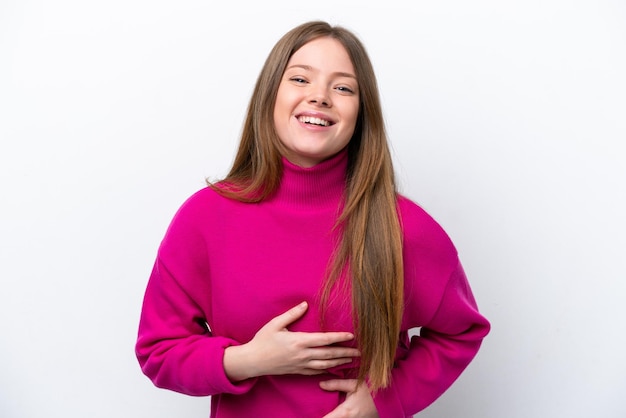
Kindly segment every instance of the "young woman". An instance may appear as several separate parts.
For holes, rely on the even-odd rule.
[[[157,386],[196,396],[212,395],[211,417],[407,417],[419,412],[440,396],[473,359],[490,325],[478,311],[455,248],[442,228],[417,205],[397,194],[373,68],[362,44],[350,31],[321,22],[309,22],[290,31],[273,48],[259,76],[249,106],[235,163],[226,178],[192,195],[177,212],[163,240],[145,294],[136,350],[143,371]],[[409,330],[422,327],[418,336],[409,337]]]

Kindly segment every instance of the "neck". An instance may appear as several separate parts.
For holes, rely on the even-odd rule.
[[[346,183],[346,174],[348,158],[346,149],[336,155],[310,168],[305,168],[294,164],[283,157],[283,173],[280,185],[275,194],[269,199],[270,201],[279,200],[288,202],[296,207],[307,210],[324,209],[331,208],[338,211],[339,200],[343,197]]]

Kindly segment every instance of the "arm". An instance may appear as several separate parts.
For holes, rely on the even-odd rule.
[[[213,336],[202,326],[205,316],[199,307],[189,295],[176,281],[161,261],[157,260],[145,294],[136,347],[136,353],[143,372],[150,378],[157,387],[164,388],[194,396],[203,396],[221,393],[243,393],[250,389],[255,381],[251,380],[235,385],[229,380],[224,371],[222,361],[225,349],[240,343],[225,337]]]
[[[212,395],[225,392],[236,394],[244,393],[252,387],[256,377],[266,375],[293,374],[313,375],[325,373],[326,369],[350,362],[359,354],[357,349],[332,345],[351,340],[355,336],[346,332],[325,332],[313,333],[289,332],[286,327],[306,313],[307,303],[302,303],[268,322],[249,343],[242,344],[230,339],[211,335],[200,324],[204,321],[184,292],[177,288],[159,289],[161,280],[151,280],[146,295],[140,328],[140,337],[137,344],[137,353],[144,372],[158,386],[191,395]],[[159,274],[153,273],[153,278]]]
[[[176,214],[159,249],[158,256],[145,293],[136,348],[136,353],[143,371],[156,386],[195,396],[213,395],[221,393],[243,394],[253,386],[257,376],[279,374],[319,374],[332,367],[349,362],[359,351],[348,347],[334,346],[335,343],[351,340],[354,335],[344,332],[314,333],[289,332],[286,327],[306,313],[307,305],[302,304],[269,321],[247,343],[211,333],[204,324],[211,319],[211,272],[206,240],[207,231],[212,230],[201,222],[207,218],[208,209],[202,200],[191,198]]]
[[[212,335],[204,325],[210,310],[210,272],[205,240],[200,227],[202,219],[206,218],[207,206],[201,198],[194,196],[183,205],[174,217],[159,248],[157,258],[145,292],[136,347],[136,354],[143,372],[159,387],[195,396],[213,395],[220,393],[242,393],[250,389],[255,380],[249,380],[235,386],[225,374],[222,363],[224,349],[240,344],[232,339]]]
[[[398,362],[392,373],[392,384],[375,395],[374,400],[381,417],[411,416],[425,408],[437,399],[454,382],[475,356],[483,339],[489,331],[489,323],[479,312],[460,263],[449,278],[438,306],[430,321],[423,327],[419,336],[415,336],[411,339],[407,355]]]

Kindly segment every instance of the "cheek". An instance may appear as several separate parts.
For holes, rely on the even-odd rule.
[[[273,122],[276,129],[280,129],[282,124],[284,124],[288,116],[288,113],[286,113],[286,107],[283,100],[281,100],[281,96],[277,97],[274,105],[273,118]]]
[[[293,103],[293,98],[286,92],[279,90],[274,107],[274,123],[287,123],[289,120],[294,108]]]
[[[358,105],[352,107],[350,112],[349,113],[348,119],[350,120],[351,130],[352,132],[356,128],[356,124],[358,119],[359,111],[359,107]]]

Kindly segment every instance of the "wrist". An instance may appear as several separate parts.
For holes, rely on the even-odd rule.
[[[248,344],[243,344],[241,345],[229,346],[224,350],[223,365],[226,376],[234,383],[258,376],[252,357],[252,350],[249,350]]]

